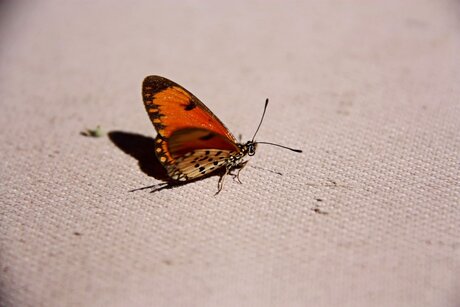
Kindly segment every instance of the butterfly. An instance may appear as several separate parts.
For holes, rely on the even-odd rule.
[[[179,184],[197,179],[219,171],[223,173],[219,179],[217,195],[222,189],[224,177],[228,174],[232,175],[241,183],[239,179],[239,172],[246,166],[248,157],[254,155],[258,144],[268,144],[282,147],[297,152],[302,151],[284,146],[267,142],[256,142],[254,139],[262,123],[268,103],[268,99],[266,100],[262,118],[252,140],[240,144],[232,134],[218,118],[197,98],[191,93],[181,86],[172,81],[160,76],[148,76],[143,80],[142,91],[143,100],[147,112],[157,132],[155,140],[155,153],[158,159],[165,169],[170,179]]]

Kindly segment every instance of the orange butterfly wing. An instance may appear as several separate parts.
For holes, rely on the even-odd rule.
[[[170,169],[177,164],[176,161],[182,155],[197,149],[217,149],[226,152],[240,152],[239,148],[234,137],[219,119],[195,96],[179,85],[165,78],[158,76],[149,76],[144,79],[142,93],[145,106],[151,120],[158,134],[156,141],[155,151],[161,163]]]
[[[233,144],[225,137],[221,135],[206,129],[196,128],[187,128],[175,131],[168,140],[168,149],[173,158],[178,158],[192,151],[200,149],[218,149],[224,151],[240,151],[235,149]]]

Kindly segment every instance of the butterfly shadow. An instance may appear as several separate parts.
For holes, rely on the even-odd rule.
[[[147,189],[151,189],[151,192],[155,192],[166,189],[170,189],[184,185],[198,180],[193,180],[185,182],[180,182],[171,180],[162,164],[158,159],[154,151],[155,147],[155,142],[154,138],[144,136],[139,134],[120,131],[111,131],[107,133],[110,141],[125,153],[136,159],[141,170],[143,172],[147,175],[163,182],[162,183],[150,186],[132,189],[132,191]]]

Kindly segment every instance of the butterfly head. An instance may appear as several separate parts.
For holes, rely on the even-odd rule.
[[[257,143],[253,141],[249,141],[239,147],[243,155],[245,155],[254,156],[257,147]]]

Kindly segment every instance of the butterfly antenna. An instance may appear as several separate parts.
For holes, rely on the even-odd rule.
[[[260,128],[264,118],[265,114],[268,104],[269,99],[267,98],[265,102],[265,104],[263,112],[261,119],[252,139],[252,143],[254,141],[255,137],[257,134]]]
[[[300,153],[303,151],[299,149],[294,149],[289,147],[273,143],[267,142],[254,142],[255,137],[257,134],[260,128],[264,118],[268,104],[269,100],[268,97],[265,102],[265,104],[262,116],[258,126],[254,135],[251,142],[253,142],[257,144],[266,144],[280,147],[286,149],[296,152]]]
[[[295,152],[302,153],[302,150],[298,149],[296,149],[285,146],[278,144],[267,142],[255,142],[258,144],[266,144],[275,146],[290,150]]]

